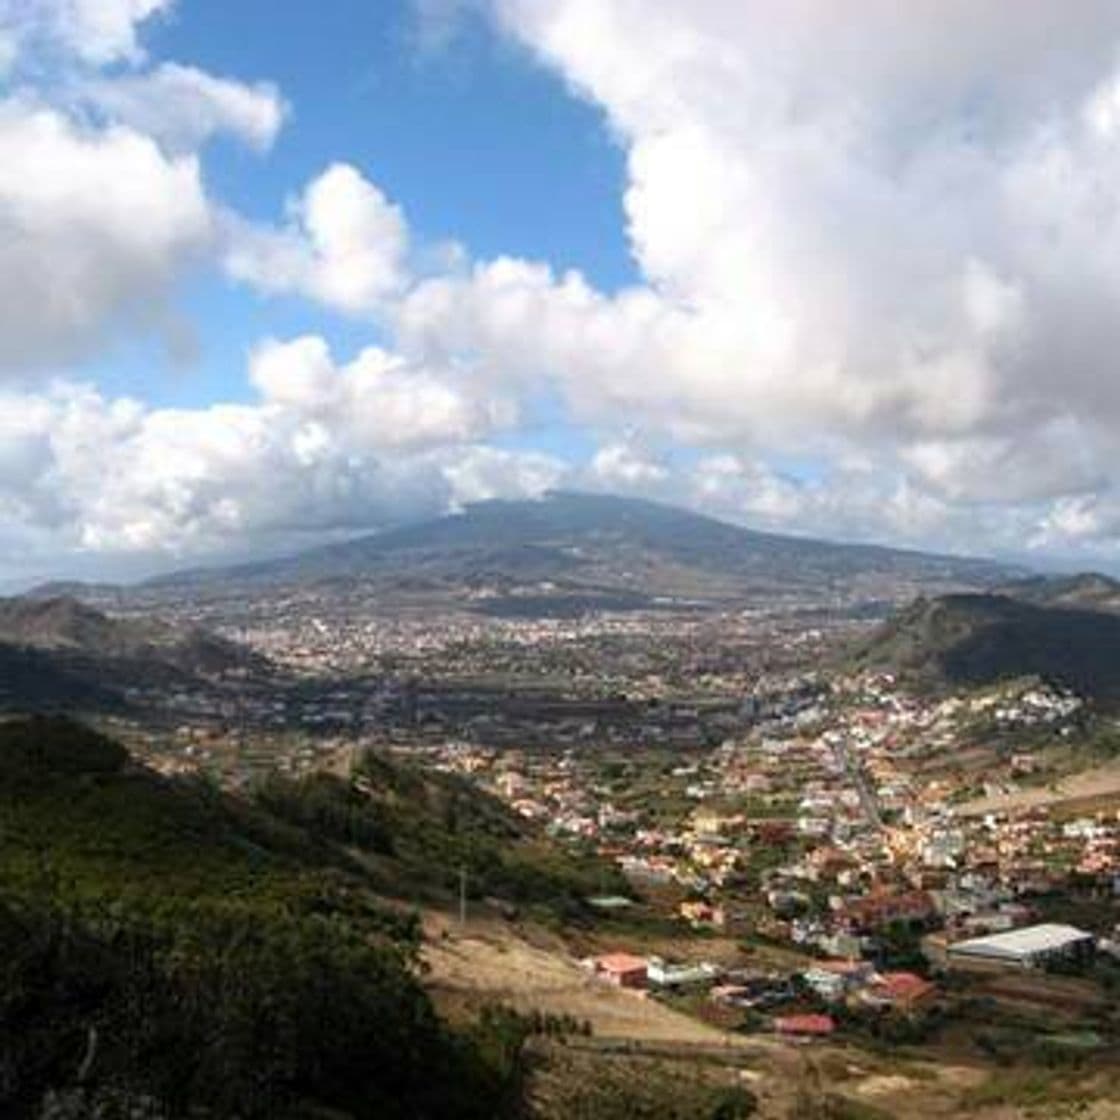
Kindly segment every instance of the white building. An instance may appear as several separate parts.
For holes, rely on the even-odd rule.
[[[947,952],[949,963],[983,962],[1021,968],[1037,967],[1053,959],[1082,957],[1091,954],[1095,947],[1095,938],[1093,934],[1065,924],[1047,923],[957,942],[948,946]]]

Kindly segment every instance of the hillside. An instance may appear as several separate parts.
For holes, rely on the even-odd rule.
[[[394,529],[276,561],[184,573],[151,582],[154,588],[263,586],[337,580],[369,580],[391,587],[419,590],[480,589],[517,598],[517,591],[547,583],[551,599],[575,598],[593,605],[599,596],[629,606],[648,606],[659,597],[723,600],[767,592],[810,592],[823,595],[862,589],[878,594],[904,583],[985,587],[1010,576],[1009,570],[991,562],[761,533],[659,503],[603,495],[552,493],[537,501],[488,501],[469,506],[464,512]]]
[[[111,1115],[126,1095],[158,1106],[143,1115],[286,1116],[491,1118],[506,1115],[519,1025],[498,1017],[453,1032],[439,1020],[417,980],[419,925],[408,912],[385,901],[392,892],[440,898],[461,863],[478,871],[471,888],[539,905],[578,906],[578,870],[530,836],[494,802],[456,783],[372,759],[357,785],[325,777],[301,785],[274,783],[258,797],[234,799],[193,781],[168,781],[138,766],[113,742],[66,720],[41,718],[0,723],[0,945],[8,965],[0,995],[0,1114],[33,1117],[48,1090],[75,1106],[65,1115]]]
[[[178,629],[154,619],[116,619],[71,597],[31,598],[0,599],[0,710],[99,710],[122,707],[126,688],[183,686],[199,679],[268,671],[268,663],[250,650],[198,628]]]
[[[0,711],[55,710],[103,711],[117,709],[123,704],[120,694],[109,684],[67,666],[49,653],[0,643]]]
[[[1039,605],[1110,611],[1120,613],[1120,581],[1100,573],[1088,572],[1073,575],[1051,576],[1037,576],[1011,582],[994,589],[997,593]]]
[[[210,675],[246,667],[260,660],[247,649],[198,628],[179,629],[152,618],[142,620],[114,618],[69,596],[56,597],[0,599],[0,643],[39,650],[86,656],[107,660],[153,663],[184,674]]]
[[[1104,612],[1043,606],[995,594],[970,594],[918,600],[887,621],[852,655],[855,666],[894,672],[928,687],[987,684],[1016,677],[1037,676],[1113,707],[1120,702],[1120,617]]]

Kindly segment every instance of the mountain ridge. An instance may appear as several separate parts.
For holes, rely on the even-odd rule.
[[[470,588],[552,582],[576,589],[684,596],[707,593],[716,598],[733,598],[752,588],[843,586],[878,576],[986,587],[1022,574],[1022,569],[990,560],[778,534],[745,528],[696,512],[642,499],[554,490],[540,499],[488,501],[472,504],[460,512],[394,527],[345,542],[321,546],[284,558],[216,568],[194,569],[153,578],[142,586],[162,591],[223,583],[262,587],[346,579],[399,580]]]
[[[979,686],[1033,675],[1114,708],[1120,703],[1120,617],[1109,612],[1080,608],[1041,605],[1002,594],[960,594],[919,599],[897,612],[852,652],[854,667],[889,671],[928,687]]]

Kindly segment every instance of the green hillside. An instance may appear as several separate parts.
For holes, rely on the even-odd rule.
[[[1120,703],[1120,617],[1110,613],[1038,605],[1000,595],[951,595],[930,600],[920,599],[891,618],[853,654],[855,666],[892,671],[926,687],[975,686],[1034,675],[1110,706]]]
[[[234,799],[203,783],[166,780],[134,764],[120,746],[67,720],[38,718],[0,725],[0,1116],[53,1116],[106,1116],[485,1118],[506,1116],[517,1097],[519,1025],[498,1015],[456,1033],[439,1020],[417,979],[418,924],[407,910],[384,901],[386,890],[414,881],[436,897],[445,887],[445,866],[461,859],[478,870],[499,843],[520,855],[498,864],[484,888],[541,905],[578,905],[579,869],[535,857],[534,838],[521,836],[490,800],[373,759],[361,792],[339,778],[268,787],[258,798]]]

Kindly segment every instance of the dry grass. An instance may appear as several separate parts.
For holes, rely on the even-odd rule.
[[[558,942],[550,946],[539,932],[531,943],[499,920],[474,919],[463,932],[443,915],[430,914],[425,917],[426,946],[422,957],[428,969],[427,984],[437,997],[443,992],[454,996],[502,1002],[523,1011],[538,1010],[590,1022],[596,1038],[757,1049],[757,1042],[724,1032],[668,1008],[643,994],[616,989],[590,977]]]
[[[1093,768],[1060,780],[1054,786],[1023,789],[1015,793],[974,800],[958,807],[957,812],[962,815],[980,815],[990,812],[1006,812],[1041,807],[1056,807],[1067,803],[1088,802],[1114,798],[1120,799],[1120,764],[1112,763],[1104,766]]]

